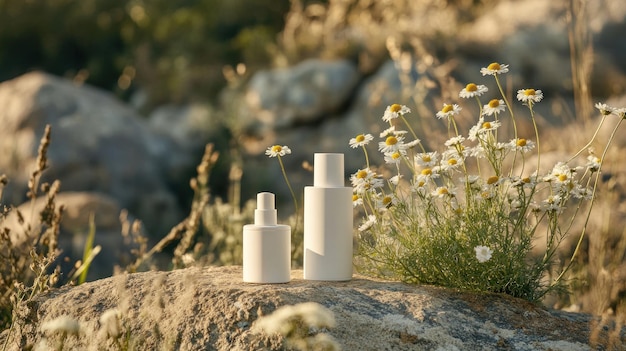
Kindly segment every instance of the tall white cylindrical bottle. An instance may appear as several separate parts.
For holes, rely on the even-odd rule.
[[[277,211],[275,207],[275,195],[268,192],[262,192],[257,195],[257,208],[255,212],[255,223],[243,226],[243,281],[253,283],[285,283],[290,281],[291,255],[291,228],[287,225],[277,225]]]
[[[304,279],[313,280],[340,281],[351,280],[353,271],[353,221],[352,188],[344,186],[344,155],[337,153],[315,153],[314,158],[314,185],[305,187],[304,192],[304,255],[303,270]]]

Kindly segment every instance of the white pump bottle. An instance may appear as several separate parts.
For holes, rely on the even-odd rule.
[[[255,223],[243,226],[243,281],[253,283],[286,283],[290,281],[291,258],[291,228],[287,225],[277,225],[277,211],[275,207],[275,195],[268,192],[257,193],[257,208],[255,212]]]

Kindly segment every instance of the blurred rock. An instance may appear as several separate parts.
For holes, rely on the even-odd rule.
[[[17,311],[18,319],[29,322],[17,324],[7,350],[18,350],[42,340],[41,325],[62,315],[78,320],[81,326],[81,336],[66,338],[64,347],[71,349],[115,349],[112,342],[107,343],[97,331],[102,327],[98,320],[106,310],[115,308],[119,310],[123,325],[129,327],[131,343],[141,343],[141,349],[156,349],[170,341],[178,350],[285,350],[286,346],[278,335],[258,335],[251,331],[258,317],[269,314],[282,306],[316,301],[334,313],[337,326],[326,331],[346,350],[570,350],[608,349],[606,334],[613,332],[615,326],[586,314],[564,312],[546,309],[532,303],[505,295],[468,293],[420,285],[411,285],[356,276],[349,282],[321,282],[302,280],[302,271],[292,271],[292,282],[285,284],[245,284],[241,282],[241,267],[205,267],[163,272],[149,272],[118,276],[74,287],[66,287],[44,294]],[[623,342],[626,335],[624,329],[614,342]],[[0,338],[1,342],[9,333],[5,331]],[[58,336],[49,336],[49,341],[57,340]],[[597,348],[589,346],[595,341]]]
[[[3,203],[20,203],[25,200],[26,186],[29,176],[36,166],[37,150],[46,123],[52,126],[51,143],[48,152],[49,169],[44,173],[43,181],[60,180],[62,191],[93,191],[109,195],[125,208],[143,221],[152,237],[163,235],[183,217],[175,195],[167,186],[166,177],[168,161],[181,156],[181,151],[168,139],[152,133],[141,117],[110,94],[88,86],[75,86],[70,81],[39,72],[33,72],[0,84],[0,105],[4,106],[0,114],[0,155],[0,173],[6,173],[11,181],[4,194]]]
[[[270,127],[282,127],[314,122],[323,119],[344,107],[359,81],[360,77],[356,66],[347,60],[334,61],[308,60],[293,67],[273,70],[259,71],[254,75],[249,83],[246,99],[253,115],[263,124]]]

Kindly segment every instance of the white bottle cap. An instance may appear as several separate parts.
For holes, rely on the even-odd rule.
[[[340,153],[314,153],[314,186],[323,188],[344,187],[344,155]]]
[[[257,208],[255,211],[255,225],[264,226],[273,226],[277,225],[277,211],[275,208],[275,194],[268,192],[262,192],[257,194]]]

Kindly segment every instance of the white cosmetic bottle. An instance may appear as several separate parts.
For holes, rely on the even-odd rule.
[[[314,158],[314,185],[305,187],[304,192],[304,247],[303,278],[310,280],[335,281],[346,281],[352,279],[353,267],[353,237],[352,233],[353,223],[352,188],[344,186],[344,155],[337,153],[315,153]]]
[[[275,195],[268,192],[257,193],[257,208],[255,212],[255,223],[243,226],[243,281],[251,283],[286,283],[290,281],[291,256],[291,228],[287,225],[277,225],[277,211],[275,207]]]

